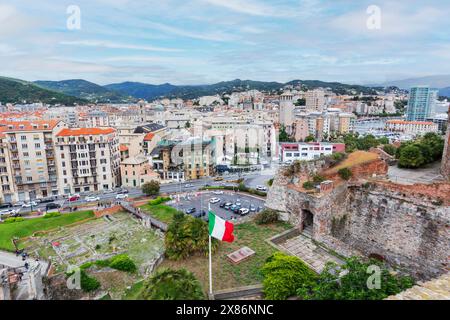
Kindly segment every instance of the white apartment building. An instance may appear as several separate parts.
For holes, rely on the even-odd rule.
[[[430,122],[426,121],[414,121],[392,120],[387,120],[385,126],[386,130],[391,131],[401,132],[406,134],[415,135],[422,135],[426,133],[431,132],[437,133],[439,131],[439,127],[437,123]]]
[[[120,185],[120,163],[119,140],[115,128],[104,128],[82,128],[62,129],[56,136],[55,146],[58,169],[58,189],[60,194],[66,194],[82,192],[88,192],[112,189]]]
[[[335,152],[345,152],[345,144],[339,143],[333,143],[315,142],[313,143],[281,143],[279,147],[279,158],[280,162],[285,162],[289,163],[295,161],[308,161],[318,159],[322,156],[328,156]]]
[[[55,120],[43,121],[45,120],[38,120],[34,121],[9,121],[0,123],[0,130],[4,135],[2,148],[5,160],[4,164],[8,166],[8,161],[14,178],[8,177],[10,185],[9,189],[5,191],[3,196],[5,201],[26,201],[58,194],[57,177],[58,179],[55,157],[55,150],[54,143],[56,134],[62,129],[67,128],[67,124],[61,121]],[[14,190],[14,194],[8,193],[9,190]],[[6,174],[2,181],[6,181]]]

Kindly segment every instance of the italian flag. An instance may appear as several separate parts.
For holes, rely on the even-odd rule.
[[[209,211],[209,232],[210,236],[225,242],[233,242],[234,240],[234,235],[232,234],[234,229],[234,225],[231,223],[215,215],[213,212]]]

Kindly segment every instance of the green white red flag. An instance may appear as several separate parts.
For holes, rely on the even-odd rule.
[[[233,242],[234,240],[233,229],[234,231],[234,225],[231,223],[217,216],[211,211],[209,211],[209,232],[210,236],[222,241],[229,242]]]

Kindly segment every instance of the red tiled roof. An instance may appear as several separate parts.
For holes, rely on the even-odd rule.
[[[62,130],[56,135],[60,137],[63,136],[74,136],[93,135],[100,135],[109,134],[117,131],[113,128],[67,128]]]
[[[154,135],[154,133],[150,133],[152,132],[148,133],[147,133],[144,138],[144,141],[151,141],[153,139]]]
[[[125,145],[120,145],[119,148],[120,152],[123,152],[128,150],[128,147]]]
[[[39,131],[44,130],[52,130],[61,120],[34,120],[32,121],[0,121],[0,130],[4,132],[13,131],[31,131],[35,130]]]

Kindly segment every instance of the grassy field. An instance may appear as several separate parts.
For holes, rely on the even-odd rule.
[[[147,205],[140,206],[141,209],[156,219],[160,221],[165,223],[169,223],[173,220],[173,215],[178,211],[174,208],[163,204],[155,205],[145,204]]]
[[[141,300],[142,298],[141,291],[143,290],[144,284],[144,280],[140,280],[142,281],[137,282],[129,289],[127,289],[122,298],[122,300]]]
[[[257,284],[262,281],[262,276],[259,270],[265,261],[276,249],[269,245],[265,240],[290,228],[289,224],[279,222],[275,224],[267,225],[256,225],[253,221],[235,226],[235,241],[231,243],[222,242],[213,257],[213,282],[214,290],[226,289],[236,287]],[[195,274],[202,284],[206,293],[208,286],[208,258],[205,256],[196,256],[183,260],[177,261],[165,260],[160,266],[160,268],[166,267],[176,269],[185,268]],[[257,253],[247,260],[235,265],[229,261],[226,255],[245,246],[252,249]]]
[[[78,212],[66,214],[57,217],[49,218],[38,218],[28,219],[21,222],[6,224],[4,223],[0,224],[0,249],[11,251],[15,250],[11,240],[15,237],[20,238],[31,236],[38,231],[44,231],[71,224],[89,218],[94,217],[93,211],[81,211],[83,212]]]

